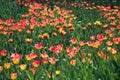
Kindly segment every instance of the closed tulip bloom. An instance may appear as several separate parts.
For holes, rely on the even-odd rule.
[[[20,70],[25,70],[27,65],[26,64],[22,64],[18,67],[20,67]]]
[[[33,46],[37,49],[42,49],[43,47],[44,46],[40,43],[36,44]]]
[[[72,44],[76,44],[77,43],[77,39],[75,38],[71,38],[70,41]]]
[[[105,43],[109,46],[112,46],[113,42],[112,41],[108,41]]]
[[[56,37],[58,35],[56,34],[58,33],[54,32],[53,31],[52,36]]]
[[[7,55],[7,51],[5,50],[0,50],[0,55],[2,56],[6,56]]]
[[[11,73],[10,76],[11,80],[16,80],[17,76],[17,73]]]
[[[53,58],[49,58],[49,62],[52,64],[55,64],[57,60],[55,57],[51,57]]]
[[[48,33],[44,33],[43,36],[43,38],[49,38],[49,34]]]
[[[36,70],[36,68],[34,67],[29,69],[31,70],[29,71],[32,71],[33,75],[35,74]]]
[[[38,60],[34,60],[32,64],[33,64],[34,67],[38,67],[40,65],[40,61]]]
[[[6,69],[10,69],[11,65],[10,63],[4,63],[4,68]]]
[[[31,43],[32,41],[32,39],[28,38],[26,40],[27,43]]]
[[[43,58],[42,61],[45,65],[46,64],[48,63],[48,58]]]
[[[74,66],[76,65],[76,60],[74,59],[75,60],[71,60],[70,63],[73,67]]]
[[[8,39],[8,43],[12,43],[13,41],[13,39]]]
[[[22,56],[23,55],[16,52],[12,54],[11,57],[12,60],[14,64],[19,64],[20,60]]]
[[[56,70],[55,72],[57,76],[58,75],[60,74],[60,70]]]
[[[120,38],[113,38],[114,45],[115,44],[119,44],[120,40]]]
[[[48,57],[48,54],[45,52],[39,55],[41,56],[39,57],[46,58]]]
[[[83,40],[80,40],[79,43],[80,46],[84,46],[84,44],[85,44]]]

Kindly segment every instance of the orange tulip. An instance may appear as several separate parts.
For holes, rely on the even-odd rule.
[[[38,67],[40,65],[40,61],[38,60],[34,60],[32,63],[34,67]]]
[[[29,71],[32,71],[33,75],[35,74],[36,70],[36,68],[34,67],[29,69],[31,70]]]
[[[112,46],[113,42],[112,41],[108,41],[105,43],[109,46]]]
[[[8,43],[12,43],[13,41],[13,39],[8,39]]]
[[[26,40],[27,43],[31,43],[32,41],[32,39],[28,38]]]
[[[93,46],[93,42],[92,41],[88,41],[87,44],[89,46]]]
[[[73,67],[74,66],[76,65],[76,60],[74,59],[75,60],[71,60],[70,63]]]
[[[48,33],[44,33],[43,36],[43,38],[49,38],[49,34]]]
[[[3,68],[4,67],[0,66],[0,72],[2,72]]]
[[[10,63],[4,63],[4,68],[6,69],[10,69],[11,65]]]
[[[43,39],[43,35],[38,35],[39,40],[40,39]]]
[[[107,34],[110,34],[111,32],[111,30],[105,30],[106,35]]]
[[[113,38],[111,37],[114,37],[114,33],[110,33],[109,36],[109,37]]]
[[[67,35],[65,34],[67,33],[63,30],[59,33],[63,36]]]
[[[17,78],[17,73],[11,73],[10,76],[11,80],[16,80]]]
[[[56,34],[58,33],[54,32],[51,34],[55,37],[58,35]]]
[[[111,51],[113,55],[117,53],[117,52],[116,48],[112,48]]]
[[[26,55],[26,60],[30,61],[31,60],[37,57],[38,57],[36,53],[32,52],[32,53]]]

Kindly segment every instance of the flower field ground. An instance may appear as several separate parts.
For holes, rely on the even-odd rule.
[[[111,1],[107,3],[104,0],[102,3],[92,0],[85,1],[69,0],[60,0],[56,1],[50,0],[10,0],[0,0],[0,80],[120,80],[120,22],[120,6],[116,0]]]

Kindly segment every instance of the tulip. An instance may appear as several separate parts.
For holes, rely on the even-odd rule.
[[[48,58],[43,58],[42,61],[45,65],[46,64],[48,63]]]
[[[67,35],[65,34],[67,33],[63,30],[59,33],[63,36]]]
[[[0,50],[0,55],[4,57],[5,56],[7,55],[7,51],[5,50]]]
[[[86,27],[83,27],[82,30],[84,33],[86,31]]]
[[[40,43],[36,44],[33,46],[37,49],[42,49],[43,47],[44,46]]]
[[[63,44],[58,44],[60,45],[52,46],[50,47],[49,50],[57,54],[61,52],[63,49]]]
[[[41,56],[39,57],[46,58],[48,57],[48,54],[45,52],[39,55]]]
[[[101,27],[106,28],[108,27],[108,24],[105,24]]]
[[[92,40],[95,40],[96,36],[90,36],[91,41]]]
[[[76,44],[77,43],[77,39],[75,38],[71,38],[70,42],[73,44]]]
[[[51,57],[53,58],[49,58],[49,62],[52,64],[55,64],[57,60],[55,57]]]
[[[111,51],[113,55],[116,54],[117,50],[116,52],[116,48],[112,48]]]
[[[32,53],[26,55],[26,60],[30,61],[31,60],[37,57],[38,57],[36,53],[32,52]]]
[[[87,55],[84,53],[82,53],[81,56],[84,57]]]
[[[89,46],[93,46],[93,42],[92,41],[88,41],[87,44]]]
[[[119,38],[113,38],[114,44],[119,44],[120,40]]]
[[[19,64],[20,60],[21,59],[14,57],[16,58],[12,58],[13,63],[15,64]]]
[[[92,24],[90,23],[87,24],[88,27],[92,27]]]
[[[16,52],[12,54],[11,57],[14,64],[19,64],[20,60],[22,56],[22,55]]]
[[[110,34],[111,32],[111,30],[105,30],[106,35],[107,34]]]
[[[68,55],[70,58],[74,57],[76,54],[77,53],[73,50],[69,52]]]
[[[11,80],[16,80],[17,76],[17,73],[11,73],[10,76]]]
[[[32,64],[33,64],[34,67],[38,67],[40,65],[40,61],[38,60],[34,60]]]
[[[43,39],[43,35],[38,35],[39,40],[40,39]]]
[[[110,33],[109,36],[109,37],[113,38],[111,37],[114,37],[114,33]]]
[[[49,34],[48,33],[44,33],[43,36],[43,38],[49,38]]]
[[[28,38],[26,40],[27,43],[31,43],[32,41],[32,39]]]
[[[58,35],[56,34],[58,33],[54,32],[53,31],[52,36],[56,37]]]
[[[55,72],[57,76],[58,75],[60,74],[60,70],[56,70]]]
[[[13,41],[13,39],[8,39],[8,43],[12,43]]]
[[[113,42],[112,41],[108,41],[105,43],[109,46],[112,46]]]
[[[6,69],[10,69],[11,65],[10,63],[4,63],[4,68]]]
[[[68,29],[70,29],[70,31],[74,31],[75,29],[76,28],[72,27]]]
[[[33,74],[34,75],[36,71],[36,68],[32,67],[34,68],[30,68],[30,72],[31,70]]]
[[[84,41],[80,40],[79,43],[80,46],[84,46]]]
[[[74,59],[75,60],[71,60],[70,63],[73,67],[74,66],[76,65],[76,60]]]
[[[4,67],[0,66],[0,72],[2,72],[3,68]]]
[[[51,74],[49,73],[47,73],[48,78],[51,78]]]
[[[72,50],[72,49],[68,47],[66,47],[67,54],[68,53]]]
[[[25,70],[27,65],[26,64],[22,64],[18,67],[20,67],[20,70]]]

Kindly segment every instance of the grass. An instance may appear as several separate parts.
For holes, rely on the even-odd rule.
[[[99,6],[97,5],[99,1],[98,2],[90,1],[96,4],[89,3],[88,7],[86,2],[77,2],[78,5],[76,5],[75,1],[71,1],[71,4],[67,3],[68,1],[64,3],[61,2],[57,4],[57,3],[53,1],[44,3],[45,2],[39,3],[29,3],[30,5],[25,6],[25,4],[17,4],[16,2],[9,0],[4,0],[6,1],[0,0],[0,19],[4,21],[0,23],[0,76],[0,80],[28,80],[26,79],[33,80],[62,80],[115,80],[119,80],[120,72],[120,47],[119,49],[120,44],[120,40],[119,19],[117,15],[120,9],[119,7],[115,9],[118,10],[116,13],[113,11],[111,12],[112,8],[110,9],[104,10],[102,5],[105,5],[105,3],[100,3]],[[112,13],[108,16],[115,16],[115,20],[109,20],[102,15],[107,13]],[[105,30],[110,30],[111,33],[106,34]],[[11,17],[15,21],[9,23]],[[80,43],[81,40],[84,41],[83,47]],[[111,25],[116,19],[115,26]],[[108,27],[102,27],[107,23]],[[109,43],[107,44],[108,41],[112,41],[112,44]],[[6,63],[10,63],[10,65],[6,65]],[[89,38],[93,36],[96,38]],[[53,6],[54,3],[57,6]],[[104,9],[108,7],[104,6]]]

